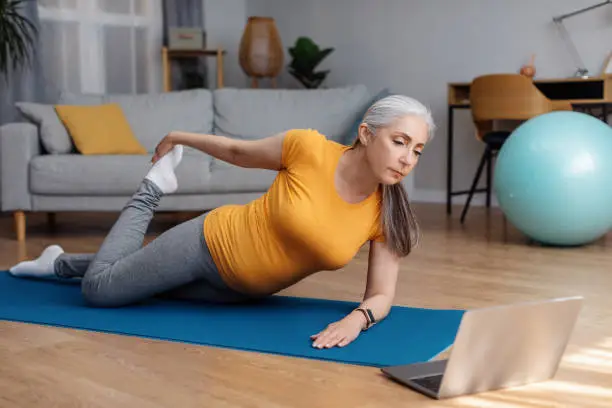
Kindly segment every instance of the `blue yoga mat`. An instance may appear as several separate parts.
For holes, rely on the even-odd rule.
[[[343,317],[359,303],[283,296],[276,296],[248,305],[220,305],[159,299],[132,306],[111,309],[90,307],[83,301],[77,281],[41,280],[17,278],[0,271],[0,319],[96,331],[252,351],[378,367],[427,361],[451,346],[464,311],[458,310],[437,310],[394,306],[388,317],[368,331],[363,332],[345,348],[315,349],[309,337],[323,329],[326,325]]]

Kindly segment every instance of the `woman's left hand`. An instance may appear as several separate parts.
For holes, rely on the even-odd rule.
[[[151,160],[152,163],[154,164],[174,148],[175,142],[171,132],[169,133],[159,142],[155,149],[155,152]]]
[[[322,331],[309,337],[313,340],[313,347],[318,348],[330,348],[335,346],[344,347],[358,337],[364,325],[364,317],[355,313],[351,313],[341,320],[330,324]]]

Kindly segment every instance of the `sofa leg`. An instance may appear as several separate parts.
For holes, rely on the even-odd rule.
[[[26,227],[26,217],[24,212],[22,211],[16,211],[15,213],[14,211],[15,228],[16,232],[17,240],[21,242],[25,241]]]

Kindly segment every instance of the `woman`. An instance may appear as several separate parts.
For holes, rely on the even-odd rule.
[[[57,244],[46,248],[38,259],[20,263],[9,271],[15,276],[55,276],[63,278],[81,278],[82,294],[91,305],[99,307],[118,307],[160,295],[216,302],[239,302],[271,295],[318,271],[338,269],[347,264],[367,241],[371,241],[366,291],[360,307],[312,336],[313,347],[346,346],[364,330],[388,315],[394,296],[399,260],[409,254],[417,239],[416,223],[401,181],[414,168],[423,149],[433,133],[434,125],[430,113],[423,105],[411,98],[395,95],[379,100],[368,109],[358,130],[358,136],[352,146],[345,146],[332,141],[314,130],[292,130],[255,141],[238,140],[221,136],[172,132],[161,140],[152,159],[153,165],[137,191],[127,204],[96,254],[66,254]],[[178,186],[174,171],[182,159],[183,146],[189,146],[239,167],[275,170],[278,174],[267,193],[245,205],[225,205],[174,227],[142,247],[145,232],[161,197],[174,192]]]

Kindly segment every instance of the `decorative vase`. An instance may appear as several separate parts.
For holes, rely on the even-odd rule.
[[[258,80],[264,78],[271,78],[273,87],[276,87],[276,77],[279,75],[284,63],[284,52],[282,43],[274,19],[269,17],[253,17],[249,17],[240,42],[239,53],[239,62],[243,70],[251,79],[251,87],[258,87]]]

